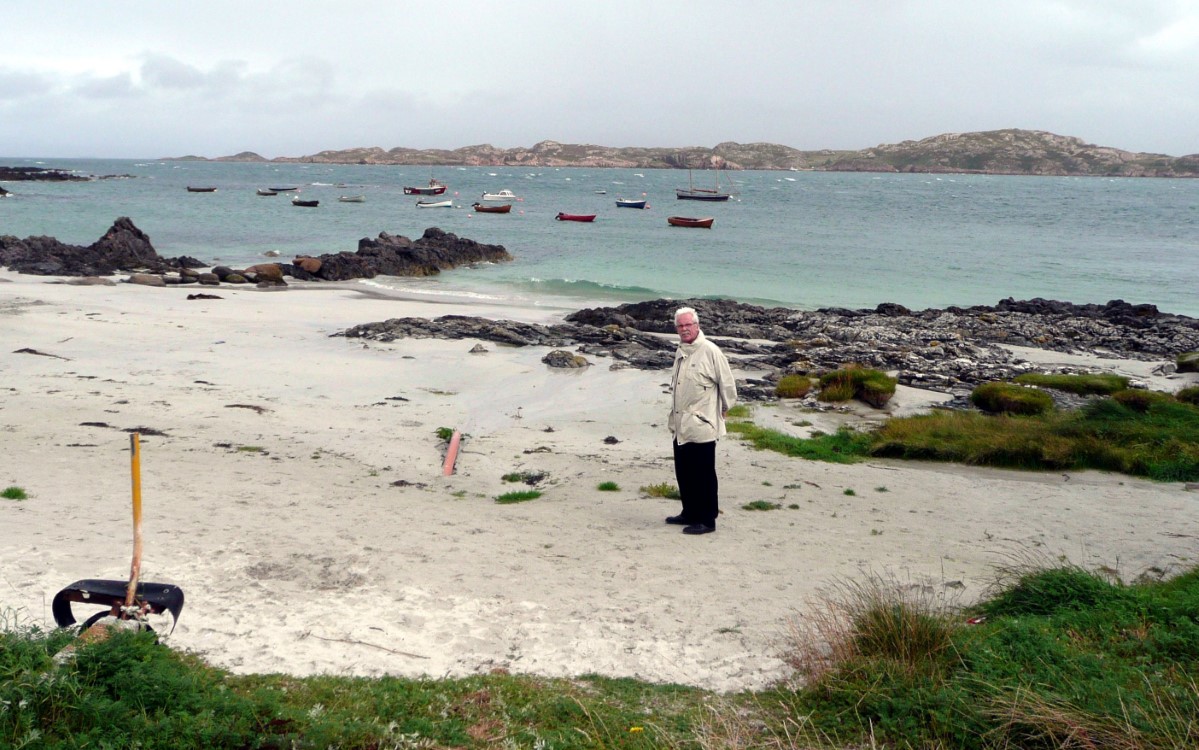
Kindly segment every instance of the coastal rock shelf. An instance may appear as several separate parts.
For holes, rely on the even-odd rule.
[[[1036,368],[1002,345],[1011,345],[1149,361],[1199,350],[1199,320],[1160,313],[1152,305],[1132,305],[1118,300],[1102,305],[1077,305],[1049,300],[1001,301],[998,305],[914,312],[890,303],[872,310],[825,309],[814,311],[758,307],[728,300],[659,300],[577,311],[560,324],[550,326],[447,315],[436,319],[400,318],[355,326],[336,335],[385,341],[407,338],[480,339],[508,345],[566,348],[616,361],[612,366],[668,370],[675,346],[670,325],[673,311],[684,304],[698,309],[706,334],[717,337],[740,369],[764,371],[764,378],[744,380],[739,385],[746,399],[773,399],[773,385],[783,373],[828,371],[853,363],[898,373],[899,383],[949,393],[962,400],[980,382],[1008,379]]]

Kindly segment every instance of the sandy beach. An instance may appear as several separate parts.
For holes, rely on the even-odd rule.
[[[717,534],[690,538],[662,521],[678,503],[643,496],[639,487],[674,481],[667,427],[666,373],[610,368],[602,358],[586,370],[554,371],[540,361],[548,349],[485,346],[473,354],[474,341],[403,340],[385,344],[330,336],[353,325],[396,317],[460,314],[549,323],[562,311],[390,297],[363,284],[246,288],[80,286],[0,270],[0,487],[20,486],[28,500],[0,500],[0,618],[9,623],[53,626],[49,603],[58,589],[80,578],[127,578],[131,546],[129,430],[140,429],[145,548],[142,580],[179,584],[188,600],[169,643],[236,672],[457,676],[495,669],[554,676],[594,673],[692,685],[722,691],[760,688],[787,675],[779,654],[789,621],[828,583],[873,571],[970,600],[983,594],[998,565],[1028,553],[1114,570],[1127,581],[1147,572],[1178,571],[1199,562],[1199,494],[1182,485],[1096,472],[1038,474],[880,460],[845,466],[790,459],[727,439],[718,446],[722,513]],[[545,473],[541,498],[521,504],[497,505],[495,496],[521,487],[502,480],[511,472]],[[1153,377],[1153,363],[1113,360],[1104,364],[1170,391],[1195,382],[1194,376]],[[771,426],[826,419],[782,405],[756,407],[755,421]],[[443,426],[466,434],[453,476],[442,475],[445,446],[434,433]],[[927,407],[938,395],[901,388],[890,411],[904,413]],[[750,511],[741,507],[759,499],[783,504],[779,511]],[[1048,363],[1066,356],[1031,351]],[[221,299],[185,299],[200,291]],[[620,491],[596,490],[610,480]]]

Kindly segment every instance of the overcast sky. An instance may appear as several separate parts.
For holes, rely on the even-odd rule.
[[[773,142],[801,149],[856,149],[945,133],[1014,128],[1045,130],[1102,145],[1178,156],[1199,152],[1199,0],[619,0],[362,1],[125,0],[0,0],[0,156],[151,158],[192,154],[213,157],[251,150],[269,158],[357,147],[454,148],[486,142],[506,149],[548,140],[615,146],[713,146],[722,141]]]

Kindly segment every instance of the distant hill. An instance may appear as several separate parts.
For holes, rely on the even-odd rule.
[[[370,147],[321,152],[309,156],[268,159],[250,151],[212,161],[349,164],[558,167],[619,167],[645,169],[710,168],[735,169],[1007,174],[1018,175],[1088,175],[1152,177],[1199,177],[1199,153],[1181,157],[1124,151],[1116,148],[1089,144],[1076,137],[1031,130],[1009,129],[958,134],[952,133],[854,151],[826,150],[804,151],[777,144],[724,142],[712,147],[611,147],[542,141],[529,148],[502,149],[486,144],[449,150]]]

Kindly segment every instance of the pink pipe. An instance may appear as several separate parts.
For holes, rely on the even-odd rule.
[[[461,433],[455,429],[450,440],[443,467],[443,475],[448,476],[453,474],[461,439]]]

